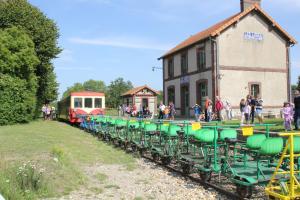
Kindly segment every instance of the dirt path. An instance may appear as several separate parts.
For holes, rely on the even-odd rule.
[[[100,199],[106,200],[109,199],[140,200],[153,199],[166,200],[170,199],[175,200],[183,200],[204,199],[208,200],[213,199],[225,199],[213,190],[206,190],[201,186],[183,178],[160,167],[153,163],[143,159],[137,159],[137,169],[130,171],[123,167],[118,165],[103,165],[99,164],[86,168],[85,172],[89,180],[87,185],[83,186],[80,190],[74,191],[69,195],[59,198],[61,200],[81,200],[85,199],[89,200]]]

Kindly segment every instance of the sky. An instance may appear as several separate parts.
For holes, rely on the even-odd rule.
[[[148,85],[158,90],[162,90],[162,65],[157,59],[167,51],[188,37],[240,11],[240,0],[29,0],[29,2],[36,6],[50,18],[56,22],[60,31],[59,46],[64,50],[53,62],[58,81],[60,85],[59,90],[60,95],[76,82],[83,82],[90,79],[103,80],[107,85],[116,78],[121,77],[132,82],[134,86]],[[300,28],[298,20],[300,19],[300,0],[262,0],[262,8],[299,42],[300,40]],[[292,83],[296,83],[298,75],[300,75],[300,44],[292,48],[291,56],[292,66]],[[152,72],[152,67],[158,68]]]

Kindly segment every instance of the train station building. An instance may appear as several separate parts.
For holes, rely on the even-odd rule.
[[[122,100],[123,104],[127,106],[131,106],[135,105],[138,110],[142,110],[143,107],[149,108],[149,111],[152,113],[156,113],[157,111],[157,96],[160,93],[146,85],[143,86],[137,87],[132,89],[121,95]]]
[[[273,112],[278,113],[284,102],[290,100],[291,93],[290,76],[290,48],[296,44],[296,40],[290,35],[274,20],[261,8],[261,0],[240,0],[241,11],[225,20],[218,23],[203,31],[191,36],[166,53],[161,57],[163,64],[163,80],[164,102],[174,102],[178,115],[182,115],[193,114],[191,107],[196,103],[203,105],[207,96],[211,98],[214,102],[216,96],[220,96],[223,101],[226,100],[230,102],[234,110],[238,113],[240,100],[250,94],[254,96],[260,96],[264,101],[264,112]]]

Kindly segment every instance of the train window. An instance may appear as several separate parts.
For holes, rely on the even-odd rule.
[[[82,98],[74,98],[74,108],[82,108]]]
[[[97,108],[102,108],[102,98],[95,98],[94,101],[94,107]]]
[[[92,104],[92,98],[85,98],[85,102],[84,105],[85,103],[85,108],[92,108],[93,107]]]

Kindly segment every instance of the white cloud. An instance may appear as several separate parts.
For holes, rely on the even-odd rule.
[[[67,49],[64,49],[58,56],[57,60],[61,62],[67,63],[75,61],[74,60],[73,55],[71,50]]]
[[[93,39],[87,38],[74,37],[76,38],[71,38],[68,40],[72,43],[77,44],[90,45],[105,46],[120,47],[124,48],[143,49],[154,50],[165,51],[169,50],[172,46],[173,45],[169,45],[161,44],[157,42],[145,39],[138,38],[124,37],[117,37],[97,38]]]

